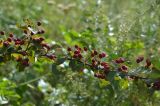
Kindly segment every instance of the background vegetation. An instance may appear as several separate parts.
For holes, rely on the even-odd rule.
[[[46,33],[43,36],[47,38],[47,42],[61,44],[65,48],[77,44],[81,46],[85,46],[106,52],[109,60],[118,57],[124,57],[128,59],[128,65],[131,72],[136,70],[131,70],[137,67],[135,60],[137,55],[142,55],[146,57],[150,57],[154,66],[153,71],[159,73],[160,71],[160,21],[160,0],[0,0],[0,30],[4,30],[7,32],[14,32],[18,37],[23,35],[21,31],[17,30],[17,25],[24,23],[24,19],[29,19],[33,21],[41,21]],[[0,104],[5,106],[73,106],[146,106],[160,106],[160,91],[150,91],[141,81],[137,82],[134,82],[122,79],[117,83],[108,86],[108,82],[106,81],[95,78],[90,71],[86,71],[80,74],[79,70],[72,70],[65,64],[58,66],[56,72],[52,63],[45,61],[40,61],[33,64],[29,67],[22,71],[17,70],[15,62],[11,61],[5,63],[1,63],[0,68]],[[137,71],[138,74],[145,76],[147,70]],[[160,78],[159,74],[155,74],[151,77],[156,77]]]

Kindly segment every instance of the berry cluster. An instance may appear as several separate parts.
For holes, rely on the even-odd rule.
[[[89,66],[90,68],[98,70],[104,70],[101,72],[95,72],[95,77],[103,79],[107,76],[106,75],[110,70],[110,65],[106,62],[105,62],[101,60],[107,56],[106,53],[102,52],[103,53],[98,53],[98,51],[96,50],[90,50],[86,47],[84,47],[82,48],[77,45],[75,45],[74,48],[67,47],[69,48],[67,49],[68,51],[69,56],[73,59],[75,59],[82,62],[83,63]]]
[[[52,52],[51,47],[48,43],[46,43],[44,38],[39,35],[46,33],[45,32],[40,26],[41,26],[41,22],[37,22],[37,25],[38,29],[33,29],[31,25],[27,25],[27,26],[23,31],[24,36],[20,38],[19,38],[15,35],[12,33],[7,34],[3,31],[0,31],[1,38],[0,44],[1,54],[3,58],[9,56],[7,57],[9,57],[15,54],[19,55],[13,56],[16,61],[17,61],[20,66],[26,67],[30,65],[30,61],[29,57],[35,57],[35,56],[40,58],[43,57],[49,58],[50,60],[54,60],[59,56],[57,56]],[[70,61],[74,60],[88,66],[88,67],[94,71],[94,76],[101,79],[107,79],[107,76],[109,72],[114,71],[118,73],[122,73],[124,77],[125,76],[135,80],[139,79],[143,80],[148,78],[145,78],[134,75],[130,75],[128,74],[129,68],[126,64],[126,59],[122,57],[117,58],[112,60],[113,61],[106,61],[108,56],[105,52],[98,52],[98,51],[94,49],[90,49],[86,47],[81,47],[77,45],[73,46],[75,47],[68,47],[67,50],[67,55],[66,59],[70,60]],[[152,63],[151,62],[149,58],[145,60],[143,56],[138,56],[136,60],[134,61],[138,64],[142,63],[145,63],[144,67],[147,68],[151,68]],[[156,90],[160,90],[160,81],[158,80],[157,80],[149,84],[145,83],[154,89]],[[3,62],[13,59],[13,58],[8,58],[6,59],[2,59],[5,61]],[[5,36],[8,35],[8,37]],[[142,61],[146,60],[145,61],[145,62]]]
[[[152,88],[156,90],[160,90],[160,80],[156,80],[153,84]]]
[[[44,38],[39,36],[41,35],[39,34],[44,34],[45,31],[44,30],[40,28],[36,29],[37,30],[32,29],[31,25],[27,25],[26,29],[23,30],[24,36],[23,36],[20,38],[19,38],[15,35],[12,33],[8,33],[10,34],[5,33],[5,31],[0,31],[1,38],[2,38],[0,42],[3,45],[0,48],[2,51],[3,49],[3,55],[1,56],[6,57],[15,54],[19,54],[17,58],[17,56],[15,57],[13,56],[18,63],[23,66],[29,66],[29,56],[32,56],[32,52],[30,51],[34,51],[38,57],[43,56],[48,58],[52,60],[53,60],[57,57],[49,50],[51,49],[50,45],[46,43]],[[41,26],[41,22],[37,22],[37,26]],[[35,58],[35,55],[34,56]]]
[[[89,66],[94,72],[94,76],[100,79],[107,79],[107,76],[109,72],[117,69],[117,73],[123,73],[123,76],[126,76],[126,78],[129,78],[133,80],[139,80],[137,79],[146,80],[147,78],[140,77],[135,75],[129,75],[128,73],[129,69],[127,65],[125,65],[126,59],[122,57],[121,57],[114,59],[113,58],[113,63],[111,62],[107,62],[103,61],[103,58],[107,58],[107,56],[105,52],[100,53],[96,50],[90,50],[86,47],[84,47],[82,48],[77,45],[76,44],[73,48],[69,47],[67,48],[69,60],[76,60],[84,64]],[[160,81],[157,81],[156,79],[156,81],[149,84],[147,82],[145,83],[151,87],[156,90],[160,90]],[[151,62],[149,58],[148,57],[145,61],[145,63],[144,67],[146,68],[150,68],[151,64]],[[144,58],[143,56],[138,56],[135,61],[138,64],[142,62],[143,62]],[[96,71],[94,70],[98,70],[99,71]],[[112,67],[115,66],[117,67]],[[112,65],[113,64],[115,65]]]

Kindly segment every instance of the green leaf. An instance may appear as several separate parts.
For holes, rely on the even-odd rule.
[[[71,60],[69,63],[69,65],[73,71],[76,71],[81,69],[84,68],[84,64],[80,62],[79,62],[76,60]]]
[[[64,58],[58,58],[56,62],[57,65],[59,65],[65,62],[67,60]]]
[[[100,87],[105,87],[110,84],[110,82],[104,79],[100,79],[100,84],[99,82]]]
[[[110,71],[107,75],[107,81],[108,79],[111,83],[113,81],[116,75],[116,72],[114,71]]]
[[[155,79],[160,78],[160,71],[158,70],[152,70],[152,71],[149,75],[148,77],[150,78],[154,78]]]
[[[129,87],[129,83],[128,80],[122,79],[121,79],[119,83],[119,84],[122,90],[123,89],[127,89]]]

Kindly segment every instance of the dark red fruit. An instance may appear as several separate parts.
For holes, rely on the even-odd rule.
[[[143,61],[144,59],[144,57],[143,56],[139,56],[136,60],[137,63],[139,63]]]
[[[7,37],[7,41],[10,42],[13,40],[9,37],[8,39]]]
[[[41,22],[38,21],[37,24],[39,26],[41,26]]]
[[[68,52],[72,51],[72,50],[69,46],[67,49]]]
[[[114,61],[118,64],[126,62],[125,61],[125,59],[121,57],[117,59]]]
[[[127,70],[129,68],[127,66],[123,65],[121,67],[122,70]]]
[[[83,48],[85,52],[86,51],[89,50],[85,47]]]
[[[43,46],[41,47],[47,48],[45,49],[50,50],[50,46],[45,43],[40,44]]]
[[[11,37],[15,36],[11,33],[10,32],[9,37],[13,38]]]
[[[33,41],[35,43],[40,43],[45,39],[41,38],[43,39],[39,38],[34,38]]]
[[[8,41],[4,41],[3,44],[6,48],[7,47],[9,46],[9,42]]]
[[[146,59],[146,67],[148,67],[152,64],[151,63],[150,59]]]
[[[43,30],[40,31],[42,35],[43,34],[46,32]]]
[[[100,73],[95,73],[94,76],[101,79],[105,79],[105,75]]]
[[[91,57],[94,57],[95,56],[94,53],[91,53]]]
[[[27,52],[25,51],[21,51],[23,52],[19,52],[24,56],[28,55],[27,54]]]
[[[31,31],[31,35],[34,35],[34,32]]]
[[[41,31],[38,31],[37,34],[41,34]]]
[[[39,39],[41,42],[45,39],[41,37]]]
[[[92,67],[96,67],[96,62],[93,63],[92,61]]]
[[[52,59],[52,60],[56,58],[56,56],[52,54],[50,55],[45,55],[49,58]]]
[[[23,60],[22,63],[22,65],[27,66],[29,66],[29,62],[27,60]]]
[[[95,49],[94,51],[94,55],[97,55],[98,53]]]
[[[78,50],[74,51],[74,54],[79,54],[80,52],[81,51]]]
[[[29,25],[27,26],[31,28],[31,25]]]
[[[106,57],[106,53],[102,52],[104,53],[100,53],[102,54],[102,57]]]
[[[128,71],[128,67],[124,65],[122,65],[122,66],[118,68],[118,71],[122,72],[126,72],[124,73],[128,72],[127,69]]]
[[[121,73],[122,70],[120,66],[118,69],[118,71],[120,71]]]
[[[40,30],[36,33],[39,34],[44,34],[46,32],[44,30]]]
[[[152,88],[154,88],[156,90],[160,90],[160,80],[158,80],[154,82]]]
[[[81,53],[80,55],[79,53],[78,56],[81,60],[82,56]]]
[[[108,71],[110,69],[109,65],[105,65],[104,68],[104,70]]]
[[[1,36],[2,35],[5,35],[5,32],[4,31],[0,31]]]
[[[92,61],[92,63],[95,63],[96,62],[93,58]]]
[[[23,45],[24,43],[24,41],[19,39],[14,39],[15,45]]]
[[[103,58],[106,57],[106,53],[102,52],[104,53],[99,54],[99,58]]]
[[[102,54],[99,54],[99,58],[103,58]]]
[[[78,58],[78,54],[74,54],[73,57],[74,58]]]
[[[78,45],[75,45],[75,48],[78,49],[79,48]]]
[[[23,31],[25,35],[26,34],[29,32],[26,30]]]
[[[109,65],[106,63],[106,62],[101,62],[101,66]]]

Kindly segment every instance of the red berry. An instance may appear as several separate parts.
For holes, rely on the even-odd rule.
[[[48,50],[50,50],[50,46],[45,43],[40,44],[43,46],[41,47],[44,47]]]
[[[97,73],[95,73],[94,76],[97,77],[100,75]]]
[[[121,57],[117,59],[114,61],[118,64],[126,62],[125,61],[125,59]]]
[[[77,57],[82,58],[82,55],[80,54],[77,55],[79,56]]]
[[[8,41],[4,41],[3,44],[6,48],[7,47],[9,46],[9,42]]]
[[[68,52],[72,51],[72,50],[69,46],[67,49]]]
[[[95,63],[96,62],[93,58],[92,61],[92,63]]]
[[[91,57],[94,57],[95,56],[94,53],[91,53]]]
[[[78,56],[78,54],[74,54],[73,57],[73,58],[77,58]]]
[[[122,71],[121,66],[120,68],[119,66],[118,71]]]
[[[101,62],[101,66],[104,66],[108,63],[105,62]]]
[[[13,40],[9,37],[8,39],[7,37],[7,41],[10,42]]]
[[[44,30],[40,30],[36,33],[39,34],[44,34],[46,32]]]
[[[41,34],[41,31],[38,31],[37,34]]]
[[[79,46],[78,50],[81,51],[82,50]]]
[[[85,47],[83,48],[85,52],[86,51],[89,50]]]
[[[9,35],[12,39],[13,35],[11,32]]]
[[[41,22],[38,21],[37,24],[39,26],[41,26]]]
[[[34,35],[34,32],[31,31],[31,35]]]
[[[27,26],[31,28],[31,25],[29,25]]]
[[[1,36],[2,35],[5,35],[5,32],[4,31],[0,31]]]
[[[109,65],[105,65],[104,68],[104,70],[109,70],[110,69]]]
[[[102,52],[104,53],[101,53],[102,57],[106,57],[106,53]]]
[[[123,65],[121,67],[122,70],[127,70],[129,68],[127,66]]]
[[[44,34],[46,32],[43,30],[41,30],[41,34]]]
[[[146,59],[146,65],[148,68],[151,64],[151,63],[150,59]]]
[[[96,73],[93,75],[98,78],[105,79],[105,75],[104,74]]]
[[[81,51],[77,50],[73,53],[75,54],[79,54],[80,52]]]
[[[102,54],[99,54],[99,58],[102,58],[103,57]]]
[[[78,49],[79,48],[78,45],[75,45],[75,48]]]
[[[137,63],[139,63],[143,61],[144,59],[144,57],[143,56],[139,56],[136,60]]]
[[[26,30],[24,30],[24,33],[27,34],[29,32]]]
[[[52,54],[53,55],[45,55],[49,58],[52,59],[52,60],[56,58],[56,56]]]
[[[105,79],[105,75],[103,74],[102,73],[99,77],[99,78],[104,79]]]
[[[158,80],[154,82],[152,87],[156,90],[160,90],[160,80]]]
[[[24,43],[24,41],[19,39],[14,39],[15,45],[23,45]]]
[[[97,55],[98,53],[95,49],[94,51],[94,55]]]
[[[39,38],[40,42],[41,42],[45,39],[41,37]]]
[[[96,63],[95,62],[93,63],[92,61],[92,67],[96,67]]]
[[[23,60],[22,63],[22,65],[27,66],[29,66],[29,64],[27,60]]]
[[[27,53],[26,51],[22,51],[21,53],[24,57],[25,55],[26,57]]]

